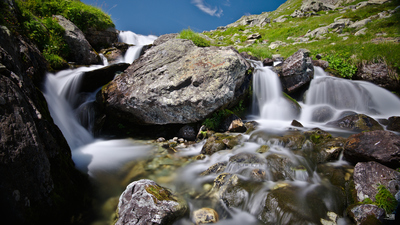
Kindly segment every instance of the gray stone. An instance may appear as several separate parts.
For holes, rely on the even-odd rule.
[[[381,208],[375,205],[369,204],[363,204],[361,205],[357,205],[352,208],[351,209],[349,215],[356,223],[358,225],[362,224],[366,220],[368,216],[373,216],[383,223],[385,215],[385,211]]]
[[[95,64],[100,61],[99,57],[90,44],[86,39],[83,33],[77,26],[67,19],[60,15],[53,16],[56,18],[58,22],[65,30],[64,38],[70,48],[70,54],[68,60],[72,61],[78,64],[83,65]]]
[[[359,65],[357,72],[354,76],[353,79],[359,80],[363,80],[371,82],[383,88],[394,91],[398,90],[400,88],[400,84],[396,78],[398,76],[395,76],[391,75],[389,70],[386,64],[384,63],[376,63],[366,64],[364,63]]]
[[[167,189],[160,186],[153,181],[149,180],[139,180],[128,185],[125,191],[120,196],[118,207],[118,217],[116,225],[153,224],[171,224],[175,221],[184,216],[187,210],[187,204],[181,197],[176,196]]]
[[[328,33],[328,28],[326,27],[322,27],[318,28],[314,29],[316,30],[308,31],[306,35],[305,33],[305,37],[311,37],[311,38],[320,36],[324,34]]]
[[[368,18],[366,19],[354,22],[353,24],[349,25],[349,28],[352,28],[359,29],[363,27],[368,23],[371,22],[371,19]]]
[[[126,115],[122,118],[138,124],[184,124],[202,121],[216,111],[224,107],[233,106],[248,91],[247,71],[251,66],[233,48],[225,47],[220,48],[216,47],[204,48],[196,47],[192,41],[180,39],[171,39],[166,42],[151,48],[122,73],[102,89],[100,100],[106,108],[107,114],[112,115]]]
[[[99,29],[89,28],[84,32],[87,40],[90,44],[93,47],[98,50],[103,49],[109,47],[114,43],[118,41],[118,31],[113,27],[109,27],[109,28],[101,30]]]
[[[354,36],[356,36],[365,35],[367,30],[367,28],[363,28],[361,29],[354,34]]]
[[[353,174],[355,189],[357,193],[357,201],[361,202],[368,198],[375,202],[376,199],[375,197],[378,192],[378,186],[379,184],[384,186],[390,191],[393,196],[400,190],[400,173],[393,169],[387,167],[377,162],[372,161],[370,162],[363,162],[357,163],[354,169],[354,174]]]

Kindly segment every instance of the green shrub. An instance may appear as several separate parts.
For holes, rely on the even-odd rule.
[[[214,113],[211,117],[206,119],[203,123],[207,128],[212,130],[216,130],[219,128],[223,121],[225,119],[229,116],[235,113],[227,109],[225,109]]]
[[[349,58],[349,54],[339,54],[335,53],[337,54],[330,54],[325,57],[325,58],[329,63],[329,67],[339,72],[339,76],[340,75],[345,78],[351,79],[353,76],[357,71],[357,67],[347,60]]]
[[[185,29],[187,30],[182,30],[179,34],[177,38],[183,39],[187,39],[193,41],[194,44],[199,47],[209,47],[211,42],[202,37],[197,33],[196,33],[190,29]]]
[[[390,191],[386,189],[386,187],[380,184],[378,186],[378,192],[375,197],[376,199],[375,204],[379,207],[385,210],[386,214],[390,214],[391,213],[396,209],[398,202],[390,192]]]

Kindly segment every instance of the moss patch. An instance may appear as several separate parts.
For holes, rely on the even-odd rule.
[[[159,201],[177,201],[174,195],[168,190],[158,185],[147,185],[145,189],[148,193],[152,195],[153,197],[154,202],[156,203]]]

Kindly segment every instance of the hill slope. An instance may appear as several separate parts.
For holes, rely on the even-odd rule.
[[[311,51],[312,57],[321,54],[325,60],[329,61],[332,68],[335,63],[342,65],[337,73],[344,77],[351,78],[355,73],[360,63],[383,62],[389,66],[391,72],[400,73],[400,13],[400,0],[368,0],[318,0],[314,1],[308,0],[289,0],[273,12],[268,12],[258,15],[244,16],[237,21],[224,27],[220,27],[216,30],[203,33],[213,40],[212,44],[223,46],[232,45],[242,52],[246,52],[261,59],[270,58],[276,53],[286,58],[301,48],[305,48]]]

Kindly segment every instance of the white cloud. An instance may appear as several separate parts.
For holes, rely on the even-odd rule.
[[[220,8],[216,7],[212,7],[208,4],[203,1],[205,0],[192,0],[191,2],[198,8],[202,11],[212,16],[221,17],[223,14],[223,10]]]

